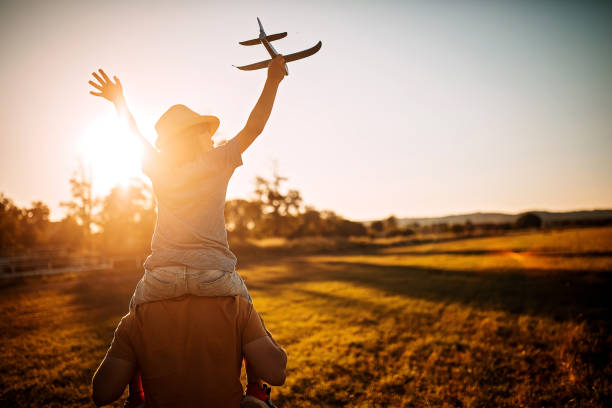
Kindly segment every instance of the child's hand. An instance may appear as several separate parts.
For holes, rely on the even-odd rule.
[[[279,54],[271,60],[268,66],[268,79],[269,79],[277,83],[281,82],[286,74],[285,63],[284,57]]]
[[[100,84],[94,82],[90,80],[88,83],[101,92],[90,91],[91,95],[102,97],[114,103],[115,104],[120,103],[124,99],[122,86],[120,80],[115,76],[113,77],[116,83],[113,83],[102,69],[99,69],[99,71],[102,77],[101,77],[95,72],[91,73]]]

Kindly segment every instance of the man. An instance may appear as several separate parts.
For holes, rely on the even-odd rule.
[[[265,328],[253,305],[240,296],[203,297],[196,296],[184,297],[141,304],[123,317],[116,330],[110,348],[95,374],[92,383],[92,399],[97,406],[107,405],[119,398],[137,370],[140,370],[148,407],[239,407],[243,396],[243,391],[240,379],[242,361],[245,357],[258,377],[273,385],[281,385],[285,382],[287,355]]]

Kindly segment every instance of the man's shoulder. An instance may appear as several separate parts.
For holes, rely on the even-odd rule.
[[[129,332],[130,337],[134,336],[139,337],[143,335],[165,336],[163,333],[171,332],[178,333],[186,331],[195,333],[212,329],[225,333],[243,330],[252,314],[253,306],[245,299],[239,296],[232,296],[210,297],[188,295],[183,297],[141,304],[122,319],[123,328],[118,330]]]
[[[170,311],[182,312],[188,309],[202,309],[203,314],[209,311],[214,311],[218,308],[233,309],[249,312],[253,305],[247,300],[241,296],[205,296],[185,295],[180,297],[152,302],[139,305],[132,311],[123,318],[126,318],[133,314],[135,319],[138,315],[148,314],[157,310],[162,309],[166,311]]]

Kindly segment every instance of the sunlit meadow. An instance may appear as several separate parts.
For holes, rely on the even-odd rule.
[[[274,389],[274,401],[281,407],[305,407],[340,406],[352,407],[529,406],[610,406],[612,369],[609,361],[612,346],[609,292],[612,288],[612,227],[515,234],[502,237],[467,239],[423,245],[390,246],[357,254],[290,256],[241,263],[239,269],[251,291],[256,307],[279,342],[286,347],[289,357],[287,384]],[[127,310],[129,296],[142,271],[126,266],[107,271],[2,282],[0,370],[4,383],[1,401],[14,401],[14,406],[81,406],[89,404],[89,381],[98,362],[104,355],[119,319]]]

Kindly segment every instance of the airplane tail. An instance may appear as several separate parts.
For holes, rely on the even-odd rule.
[[[257,18],[258,23],[260,30],[260,32],[261,34],[265,34],[265,31],[261,22],[258,16]]]
[[[273,41],[281,39],[287,36],[287,32],[283,32],[283,33],[274,34],[266,36],[265,38],[268,42]],[[261,39],[258,38],[245,41],[239,42],[239,44],[247,46],[257,45],[261,43]]]

